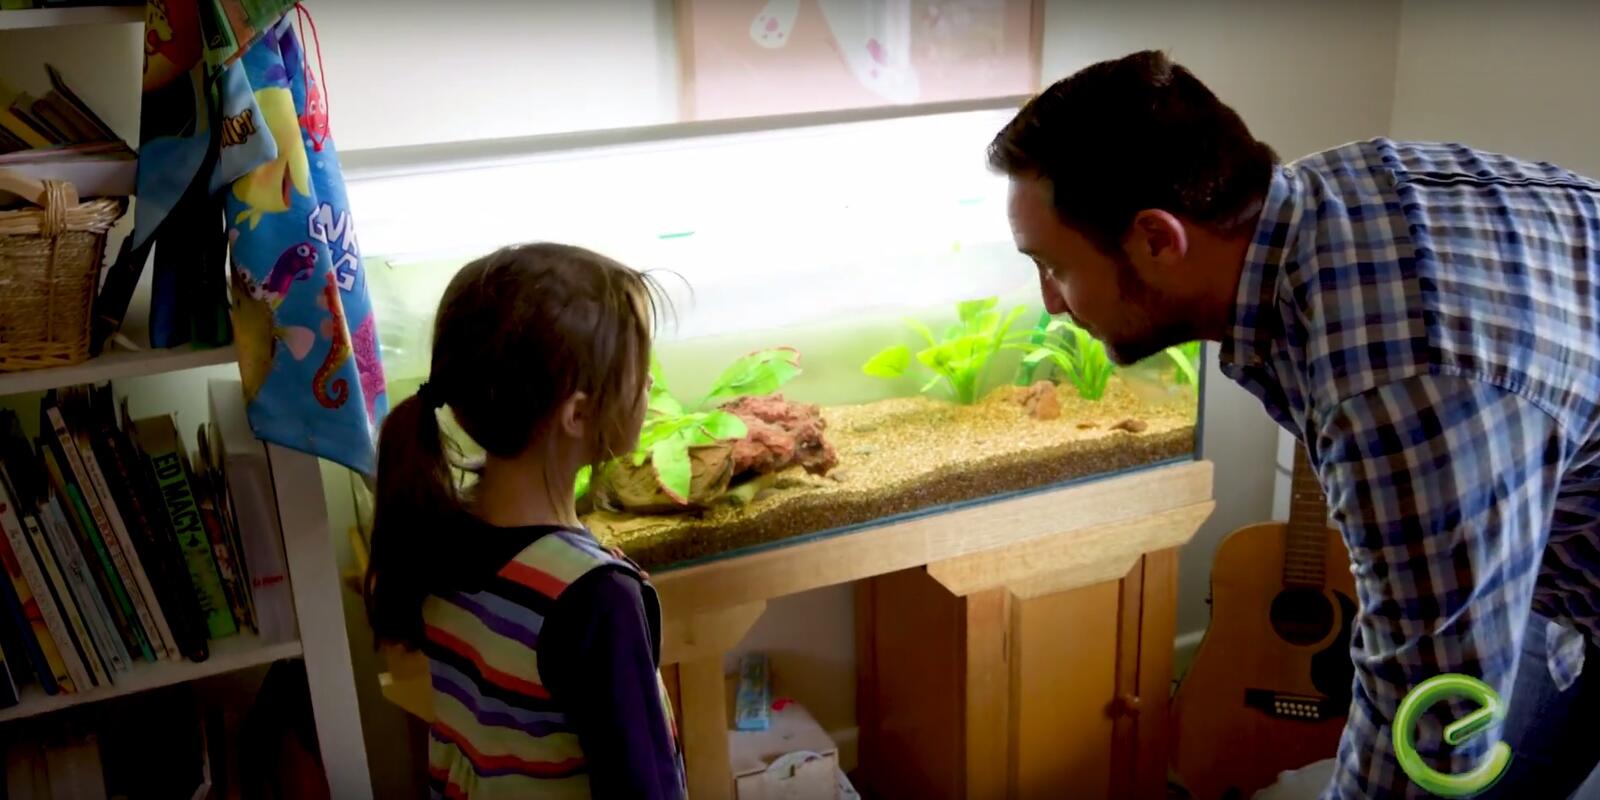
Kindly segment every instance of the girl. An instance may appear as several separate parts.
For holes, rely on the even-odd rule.
[[[548,243],[504,248],[463,267],[444,292],[435,323],[430,376],[417,393],[391,410],[380,435],[371,562],[365,585],[369,616],[378,639],[421,649],[430,662],[435,720],[430,728],[429,769],[432,796],[454,798],[681,798],[685,793],[680,751],[658,673],[660,614],[655,592],[638,566],[601,546],[580,524],[574,506],[576,473],[636,447],[649,389],[648,363],[656,287],[645,275],[585,249]],[[476,483],[465,493],[456,489],[452,444],[441,430],[435,411],[444,407],[486,454]]]

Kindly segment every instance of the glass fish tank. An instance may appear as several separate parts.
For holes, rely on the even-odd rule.
[[[433,315],[445,286],[461,264],[504,244],[540,240],[576,243],[656,274],[670,300],[652,352],[655,383],[639,448],[580,478],[579,513],[595,535],[654,570],[837,534],[875,524],[1195,457],[1202,368],[1199,344],[1181,345],[1127,368],[1111,364],[1102,346],[1067,319],[1044,314],[1033,264],[1014,250],[1006,215],[1006,179],[986,169],[984,146],[1014,112],[1002,109],[752,131],[618,135],[612,144],[536,140],[497,154],[348,170],[391,403],[411,394],[427,376]],[[446,417],[446,425],[470,454],[474,447]]]

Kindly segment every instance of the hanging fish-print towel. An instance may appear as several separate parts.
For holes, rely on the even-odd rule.
[[[356,238],[320,85],[305,68],[305,55],[289,16],[269,28],[242,58],[246,84],[260,113],[259,132],[275,141],[275,157],[233,182],[227,193],[227,225],[232,247],[232,317],[249,420],[256,434],[267,441],[329,459],[368,475],[374,470],[376,429],[388,409],[376,331]]]

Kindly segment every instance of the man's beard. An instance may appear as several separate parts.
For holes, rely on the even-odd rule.
[[[1121,306],[1133,312],[1126,319],[1139,324],[1127,326],[1138,330],[1130,334],[1117,335],[1109,334],[1103,343],[1110,359],[1119,366],[1125,367],[1158,354],[1169,347],[1196,340],[1195,326],[1180,313],[1178,303],[1144,282],[1126,256],[1119,254],[1118,280]]]

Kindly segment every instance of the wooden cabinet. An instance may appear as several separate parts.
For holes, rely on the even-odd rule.
[[[738,644],[774,598],[845,582],[857,585],[859,773],[875,797],[925,800],[1027,798],[1160,798],[1165,788],[1165,724],[1175,619],[1177,548],[1190,539],[1214,507],[1209,462],[1173,464],[765,549],[652,575],[663,606],[662,670],[680,723],[691,799],[722,800],[734,797],[728,745],[729,720],[723,655]],[[386,697],[425,719],[432,719],[426,665],[414,654],[391,653],[383,684]]]
[[[957,595],[928,568],[902,570],[859,582],[857,595],[859,684],[857,706],[860,733],[858,782],[875,798],[1159,798],[1165,793],[1166,731],[1176,594],[1176,549],[1143,554],[1119,577],[1037,593],[1001,585]]]

